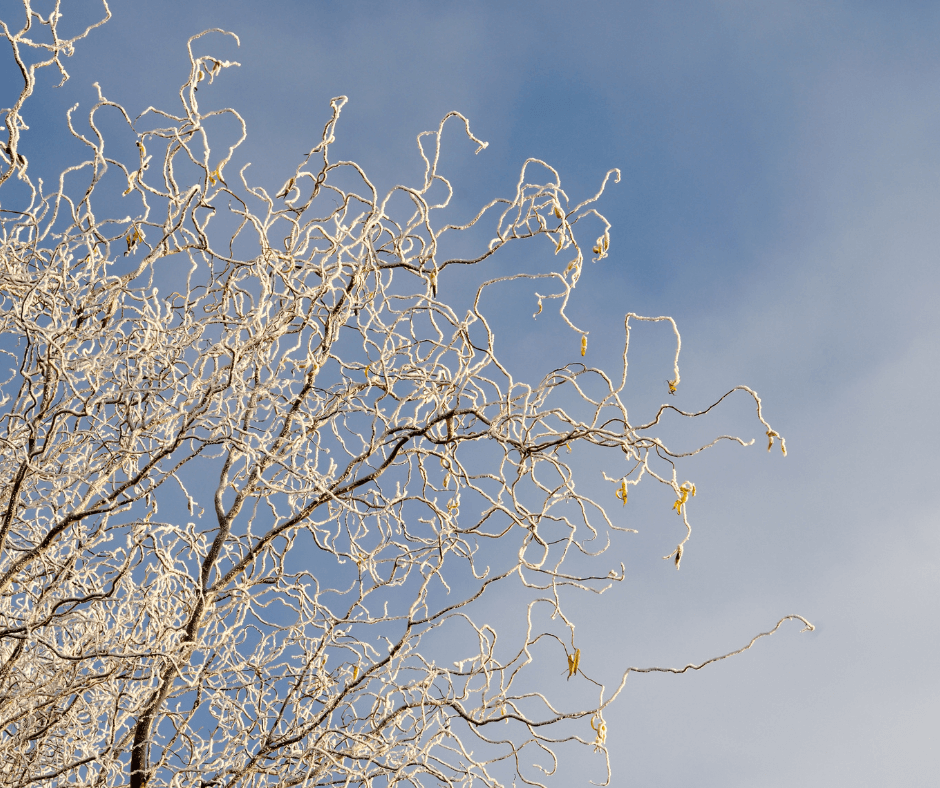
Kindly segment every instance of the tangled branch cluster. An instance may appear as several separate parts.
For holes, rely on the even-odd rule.
[[[665,410],[698,417],[665,404],[648,424],[631,424],[622,400],[631,320],[668,321],[677,339],[673,393],[678,383],[678,332],[672,318],[626,315],[622,373],[614,377],[578,362],[555,370],[535,386],[514,379],[496,356],[496,332],[480,307],[484,291],[510,279],[540,279],[539,304],[552,299],[587,353],[587,336],[564,311],[587,259],[609,254],[609,224],[593,206],[606,186],[581,203],[570,202],[554,169],[539,160],[525,162],[514,195],[494,200],[463,226],[439,222],[453,191],[438,167],[445,124],[453,120],[482,149],[464,117],[455,112],[417,139],[426,168],[420,185],[380,192],[357,164],[329,157],[345,97],[335,98],[321,139],[273,197],[231,168],[246,127],[236,110],[201,112],[196,93],[236,63],[193,53],[178,114],[149,108],[135,120],[101,93],[88,118],[90,134],[68,127],[88,148],[88,160],[64,171],[51,194],[30,180],[18,147],[21,105],[33,90],[35,70],[18,57],[27,87],[8,115],[3,180],[15,171],[31,195],[25,205],[0,207],[0,331],[3,335],[0,426],[0,784],[155,786],[390,785],[505,785],[508,774],[536,786],[555,770],[558,743],[578,742],[607,756],[604,710],[624,686],[606,687],[585,673],[562,595],[572,588],[601,593],[623,570],[580,571],[606,551],[617,524],[576,486],[570,447],[586,444],[620,450],[627,470],[608,489],[626,506],[629,489],[647,475],[671,487],[687,533],[672,555],[678,568],[689,533],[690,483],[679,484],[676,455],[654,433]],[[508,276],[481,283],[464,314],[438,298],[438,284],[450,266],[475,266],[508,245],[545,235],[571,262],[553,274]],[[590,692],[574,711],[549,697],[534,651],[550,655]],[[118,112],[134,135],[140,157],[131,166],[108,156],[95,119],[103,112]],[[442,237],[493,222],[496,237],[474,257],[446,259],[439,251]],[[524,631],[500,632],[482,618],[493,595],[518,601],[527,622]],[[17,49],[32,23],[51,29],[51,65],[74,45],[56,34],[59,7],[45,20],[25,1],[27,28],[3,34]],[[215,117],[237,120],[242,133],[218,154],[209,139]],[[579,236],[581,222],[600,223],[602,234],[586,246]],[[776,437],[753,390],[736,388],[752,399],[772,445]]]

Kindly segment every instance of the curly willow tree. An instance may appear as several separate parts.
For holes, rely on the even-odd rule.
[[[570,203],[555,170],[537,159],[524,162],[515,193],[487,204],[467,225],[436,224],[453,192],[438,167],[444,123],[452,119],[481,150],[484,146],[457,112],[417,139],[426,168],[419,186],[379,191],[356,163],[329,158],[345,96],[336,98],[321,138],[273,197],[230,164],[246,128],[237,111],[201,112],[196,94],[235,63],[195,53],[189,40],[190,68],[177,114],[149,108],[135,119],[100,92],[84,135],[68,116],[68,128],[88,149],[88,160],[64,170],[51,193],[31,180],[19,149],[23,103],[33,91],[36,68],[61,64],[78,39],[59,38],[60,4],[45,18],[25,0],[25,25],[17,32],[2,25],[24,79],[19,102],[7,111],[0,183],[16,186],[0,214],[0,279],[2,486],[0,498],[0,781],[3,785],[258,786],[496,786],[549,779],[565,746],[596,750],[597,778],[610,781],[604,714],[631,672],[696,670],[704,666],[624,669],[618,684],[609,687],[587,674],[565,601],[572,593],[601,592],[624,575],[606,556],[615,526],[603,504],[626,505],[629,489],[647,476],[671,488],[685,535],[669,558],[678,569],[690,532],[687,508],[696,488],[676,474],[680,458],[655,435],[664,412],[701,416],[664,404],[647,424],[631,424],[623,400],[628,358],[613,377],[578,360],[532,385],[514,379],[495,354],[496,336],[480,305],[484,291],[511,279],[530,278],[538,305],[555,304],[585,357],[588,337],[564,312],[587,259],[608,256],[609,224],[594,206],[615,169],[589,199]],[[551,273],[510,275],[478,284],[463,315],[438,298],[438,282],[451,266],[474,266],[506,246],[541,236],[549,238],[566,263]],[[613,450],[623,474],[605,477],[605,501],[593,501],[576,484],[572,460],[584,445]],[[127,123],[140,155],[131,165],[110,157],[96,123],[99,113],[116,113]],[[444,259],[441,240],[490,222],[495,237],[466,258]],[[208,129],[220,114],[238,121],[242,134],[219,155]],[[770,446],[782,439],[764,418],[756,392],[742,385],[730,391],[751,399]],[[675,373],[663,394],[678,387],[679,333],[672,318],[627,315],[625,321],[662,321],[676,333]],[[524,625],[503,627],[493,600],[511,600]],[[37,49],[48,59],[26,64]],[[587,244],[577,233],[593,224]]]

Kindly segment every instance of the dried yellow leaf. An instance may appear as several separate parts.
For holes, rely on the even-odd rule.
[[[581,355],[583,358],[586,354],[588,340],[586,335],[582,336],[581,343]]]
[[[615,492],[617,498],[621,500],[623,505],[625,506],[627,502],[628,493],[627,488],[626,481],[622,480],[620,488]]]
[[[772,448],[775,437],[780,440],[781,449],[784,456],[786,456],[786,451],[785,442],[779,434],[775,431],[771,429],[767,431],[768,441],[768,453]]]
[[[591,727],[596,733],[596,737],[593,743],[595,746],[595,752],[599,752],[606,742],[607,730],[606,724],[601,717],[597,716],[591,720]],[[595,726],[595,720],[597,723]]]
[[[133,250],[140,241],[145,240],[138,227],[134,227],[126,236],[127,250],[129,252]]]
[[[694,497],[696,493],[696,489],[694,485],[689,482],[685,482],[680,488],[679,499],[674,502],[673,507],[680,516],[682,512],[682,508],[686,503],[690,495]]]
[[[675,395],[677,390],[677,381],[673,380],[668,380],[667,383],[670,395]]]
[[[223,178],[222,180],[221,170],[223,166],[223,163],[221,163],[209,174],[208,178],[210,185],[214,185],[218,182],[224,183]]]
[[[566,680],[569,679],[578,673],[580,658],[580,649],[576,649],[573,654],[567,655],[568,669],[568,676]]]

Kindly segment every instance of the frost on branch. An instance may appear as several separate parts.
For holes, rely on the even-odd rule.
[[[24,205],[3,204],[0,220],[2,496],[0,500],[0,773],[4,785],[48,784],[157,786],[390,785],[543,785],[566,741],[597,753],[597,777],[610,779],[604,713],[631,671],[695,669],[623,668],[618,686],[606,687],[590,654],[582,655],[564,600],[579,591],[601,593],[624,572],[608,552],[614,524],[604,511],[647,475],[671,488],[687,533],[674,554],[677,567],[689,535],[693,485],[677,481],[677,455],[655,433],[663,412],[702,416],[665,404],[648,424],[631,423],[623,400],[631,320],[667,321],[677,337],[673,392],[678,385],[678,331],[672,318],[626,315],[622,370],[613,377],[586,364],[587,332],[570,322],[565,309],[583,270],[584,244],[600,259],[616,251],[608,222],[594,207],[613,171],[594,195],[572,202],[550,165],[525,161],[514,195],[494,200],[464,225],[442,222],[453,190],[438,166],[445,126],[483,148],[464,116],[453,112],[417,139],[426,170],[415,185],[380,191],[357,164],[330,157],[346,97],[335,98],[321,137],[273,196],[233,162],[246,128],[236,110],[201,111],[197,93],[238,64],[193,52],[176,114],[151,108],[135,119],[102,94],[88,116],[90,135],[68,118],[70,132],[87,146],[89,158],[65,171],[50,194],[38,182]],[[480,304],[486,290],[515,279],[536,279],[538,304],[553,303],[572,335],[570,359],[534,385],[513,379],[496,355],[498,325]],[[477,265],[503,248],[545,235],[565,262],[540,275],[507,275],[480,283],[462,313],[437,295],[450,267]],[[577,484],[572,448],[587,444],[609,449],[609,500],[592,501]],[[99,113],[118,113],[136,142],[138,160],[124,163],[108,155],[94,123]],[[485,224],[494,239],[467,259],[442,256],[441,238]],[[516,628],[492,625],[485,605],[510,598],[521,614]],[[742,385],[732,390],[753,402],[770,442],[781,438],[764,419],[757,394]],[[219,117],[228,117],[241,132],[217,143]]]
[[[104,16],[101,20],[87,27],[71,38],[62,38],[60,24],[63,17],[62,0],[55,0],[52,10],[45,17],[36,9],[34,0],[23,0],[24,18],[17,23],[0,19],[0,36],[9,41],[22,85],[18,98],[12,107],[0,109],[4,124],[0,129],[0,140],[6,131],[6,142],[0,141],[0,187],[15,172],[21,180],[28,181],[26,173],[28,164],[26,157],[18,150],[22,132],[29,128],[24,121],[21,112],[26,101],[33,93],[36,87],[37,71],[48,66],[55,65],[61,77],[60,86],[68,80],[69,75],[62,61],[62,56],[69,57],[73,55],[76,43],[86,38],[91,31],[107,22],[111,16],[106,0],[101,0]],[[4,79],[16,80],[13,75],[4,75]],[[33,59],[35,54],[39,54],[39,60]]]

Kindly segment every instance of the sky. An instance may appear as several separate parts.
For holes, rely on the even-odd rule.
[[[59,123],[73,102],[89,108],[97,80],[104,94],[137,115],[149,105],[171,107],[188,71],[185,39],[211,26],[238,33],[241,47],[218,35],[198,51],[242,63],[217,80],[211,100],[241,111],[250,134],[242,150],[257,183],[276,191],[320,134],[333,96],[347,95],[333,155],[358,161],[380,186],[417,182],[421,169],[414,137],[458,109],[489,147],[479,154],[455,129],[445,136],[444,170],[456,186],[454,211],[466,213],[513,188],[522,162],[533,156],[556,166],[572,199],[595,193],[607,169],[623,171],[598,206],[612,224],[610,257],[585,271],[572,302],[571,317],[591,331],[592,363],[617,368],[626,312],[674,316],[682,334],[680,407],[696,410],[742,382],[761,394],[767,418],[787,440],[788,456],[765,452],[763,432],[744,398],[734,400],[709,421],[666,429],[683,446],[727,431],[758,440],[753,447],[721,446],[688,462],[685,474],[696,482],[693,537],[679,572],[659,559],[676,545],[676,519],[653,493],[631,508],[628,525],[641,532],[622,548],[629,576],[600,600],[586,600],[580,613],[582,650],[609,668],[686,665],[738,648],[786,614],[801,614],[818,627],[803,635],[792,622],[742,656],[683,676],[634,676],[606,718],[615,785],[663,786],[924,785],[934,782],[940,682],[934,667],[940,643],[940,546],[936,498],[940,331],[936,319],[940,228],[940,6],[934,3],[690,2],[300,2],[293,0],[114,0],[112,20],[79,46],[67,65],[72,79],[56,92],[48,70],[23,115],[35,130]],[[503,301],[507,363],[534,381],[555,363],[532,352],[546,342],[578,344],[556,319],[531,320],[536,300]],[[671,370],[671,332],[659,324],[636,328],[630,340],[637,413],[658,405]],[[54,164],[78,153],[70,142],[40,131],[22,142],[31,160]],[[564,767],[565,785],[586,785],[603,774],[587,748]],[[523,267],[551,257],[548,245],[499,264]],[[77,22],[95,10],[91,2],[62,7]],[[0,0],[0,18],[11,18],[18,4]],[[440,285],[459,299],[462,279]],[[586,485],[601,469],[585,460]]]

